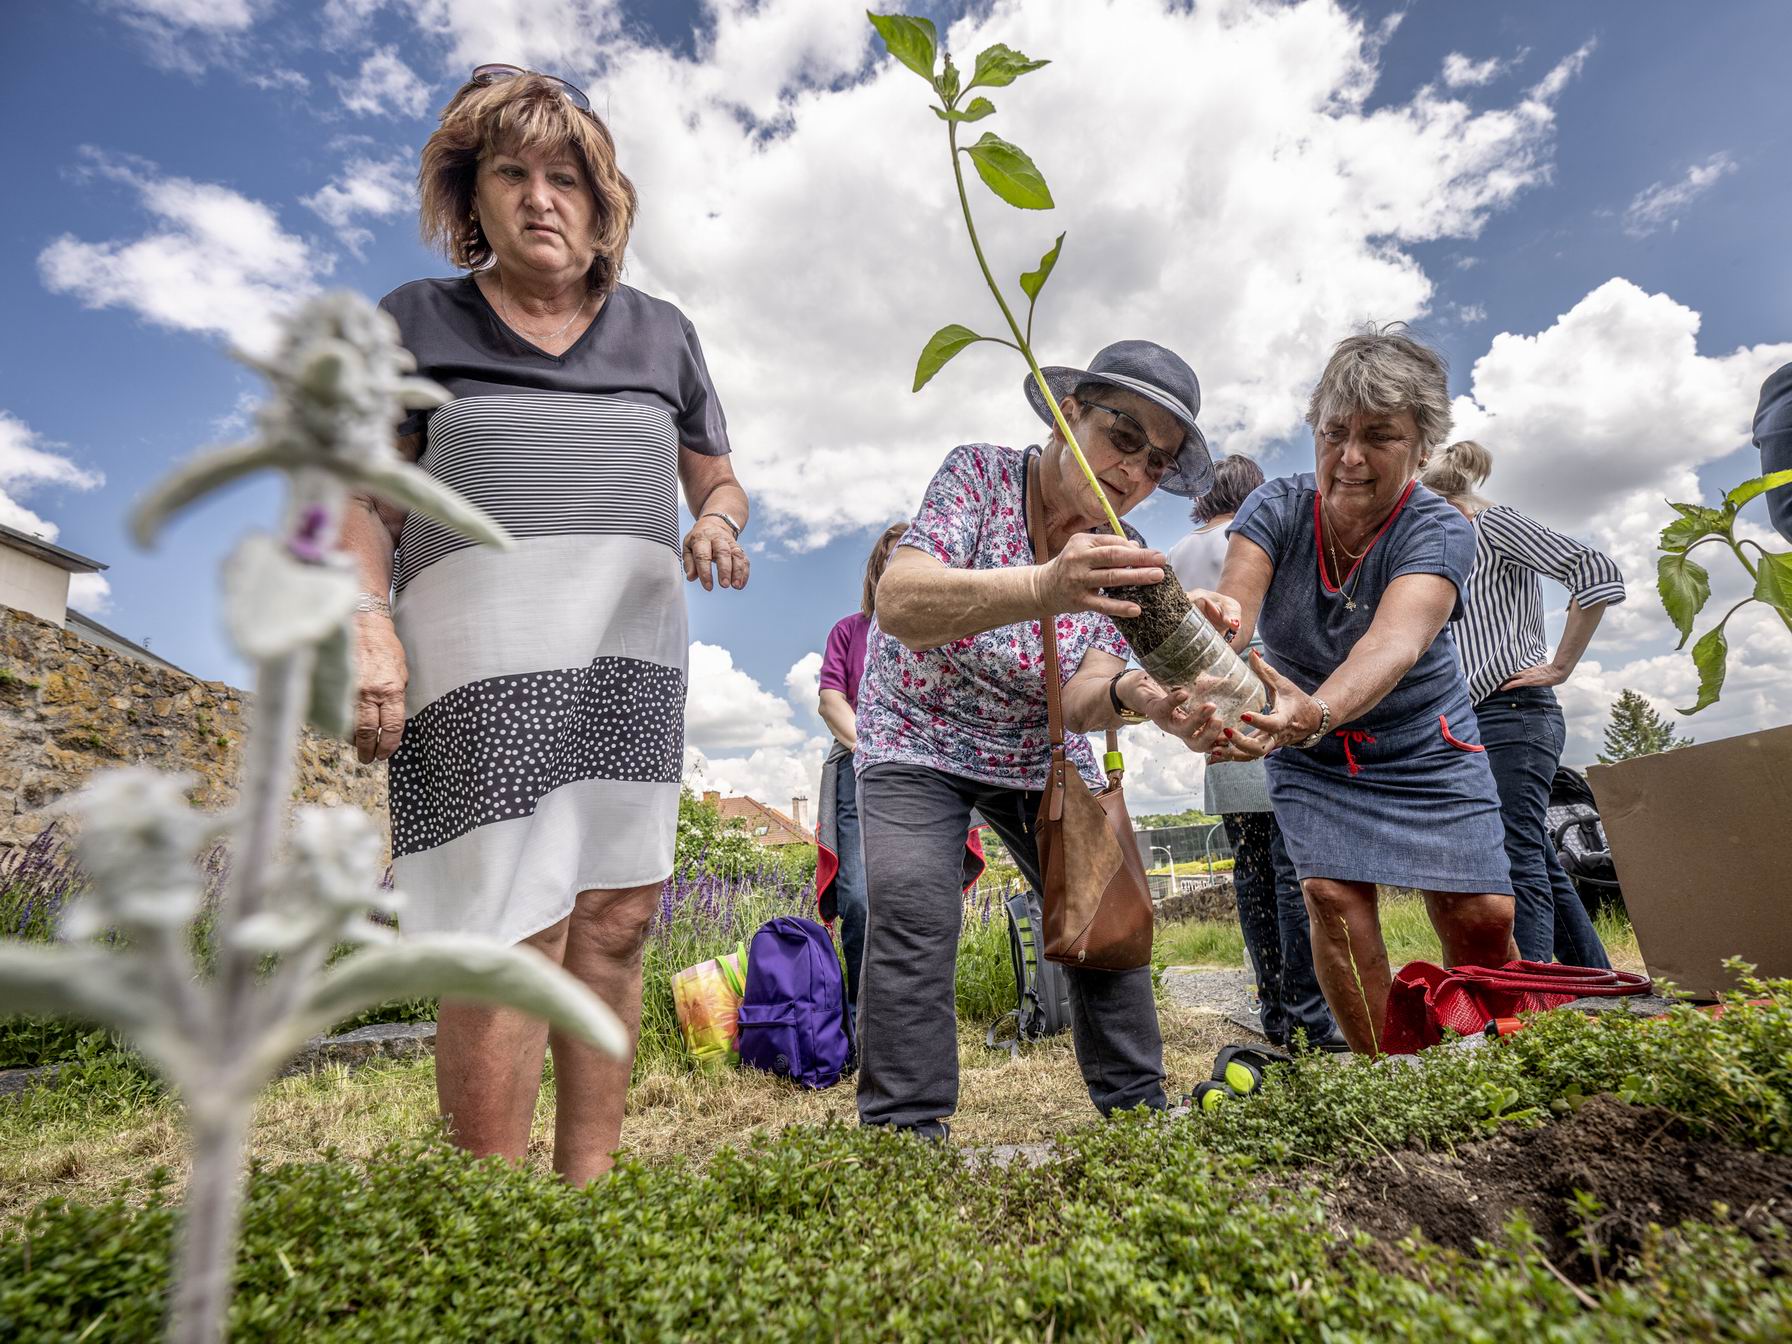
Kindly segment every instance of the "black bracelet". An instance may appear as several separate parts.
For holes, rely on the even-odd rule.
[[[1145,716],[1126,707],[1118,695],[1118,687],[1120,680],[1134,669],[1125,667],[1109,681],[1108,688],[1110,702],[1116,714],[1126,723],[1138,723],[1144,721]]]

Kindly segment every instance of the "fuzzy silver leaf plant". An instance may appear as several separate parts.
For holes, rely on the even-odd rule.
[[[401,896],[380,890],[384,843],[372,820],[355,808],[289,807],[298,738],[306,718],[333,736],[347,732],[354,695],[351,624],[358,582],[336,543],[351,491],[366,492],[421,512],[489,545],[511,544],[495,521],[395,454],[392,429],[405,409],[438,405],[448,398],[438,386],[416,378],[390,317],[346,291],[317,298],[289,319],[277,354],[265,362],[243,357],[273,385],[252,441],[202,454],[157,487],[133,516],[134,534],[146,546],[178,511],[248,473],[272,470],[284,477],[287,491],[280,528],[247,536],[224,567],[223,610],[230,638],[254,668],[253,719],[237,806],[227,814],[200,814],[186,803],[192,779],[138,767],[98,775],[73,801],[79,859],[90,885],[65,915],[57,945],[0,945],[0,1014],[66,1015],[116,1029],[160,1073],[183,1103],[192,1163],[170,1298],[169,1339],[211,1344],[224,1337],[241,1206],[244,1150],[256,1097],[309,1037],[380,1001],[433,994],[504,1005],[530,1013],[620,1059],[627,1034],[612,1011],[570,975],[532,950],[454,934],[398,940],[372,913],[398,909]],[[221,838],[233,854],[231,877],[215,910],[204,911],[196,854]],[[208,968],[195,962],[194,921],[211,917],[215,952]],[[332,951],[344,942],[367,945],[329,966]]]

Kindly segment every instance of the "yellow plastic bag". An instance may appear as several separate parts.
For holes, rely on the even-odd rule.
[[[675,972],[672,982],[676,1016],[686,1049],[700,1066],[716,1068],[738,1065],[738,1012],[743,995],[748,950],[742,941],[733,952]]]

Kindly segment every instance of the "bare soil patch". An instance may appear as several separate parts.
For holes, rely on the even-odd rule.
[[[1506,1133],[1448,1152],[1397,1152],[1339,1171],[1324,1196],[1330,1213],[1339,1226],[1368,1232],[1392,1255],[1392,1243],[1415,1232],[1444,1247],[1473,1254],[1476,1241],[1497,1241],[1514,1212],[1524,1211],[1556,1267],[1578,1283],[1591,1283],[1623,1257],[1639,1250],[1649,1225],[1670,1228],[1689,1220],[1718,1221],[1761,1239],[1773,1223],[1792,1224],[1792,1158],[1734,1147],[1693,1133],[1678,1117],[1657,1108],[1633,1106],[1608,1096],[1591,1099],[1564,1120]],[[1599,1202],[1596,1211],[1583,1209],[1576,1192],[1586,1192]]]

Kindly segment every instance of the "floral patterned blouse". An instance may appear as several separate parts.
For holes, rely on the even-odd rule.
[[[1040,623],[1032,620],[999,628],[916,653],[872,626],[858,704],[856,769],[886,762],[916,764],[994,785],[1029,790],[1043,789],[1050,750]],[[916,517],[899,544],[920,549],[954,569],[991,569],[1034,564],[1024,507],[1024,451],[988,444],[970,444],[953,449],[930,483]],[[1092,647],[1126,660],[1130,648],[1109,618],[1093,613],[1060,614],[1056,626],[1062,679],[1068,682]],[[1066,753],[1093,786],[1102,783],[1088,738],[1068,732]]]

